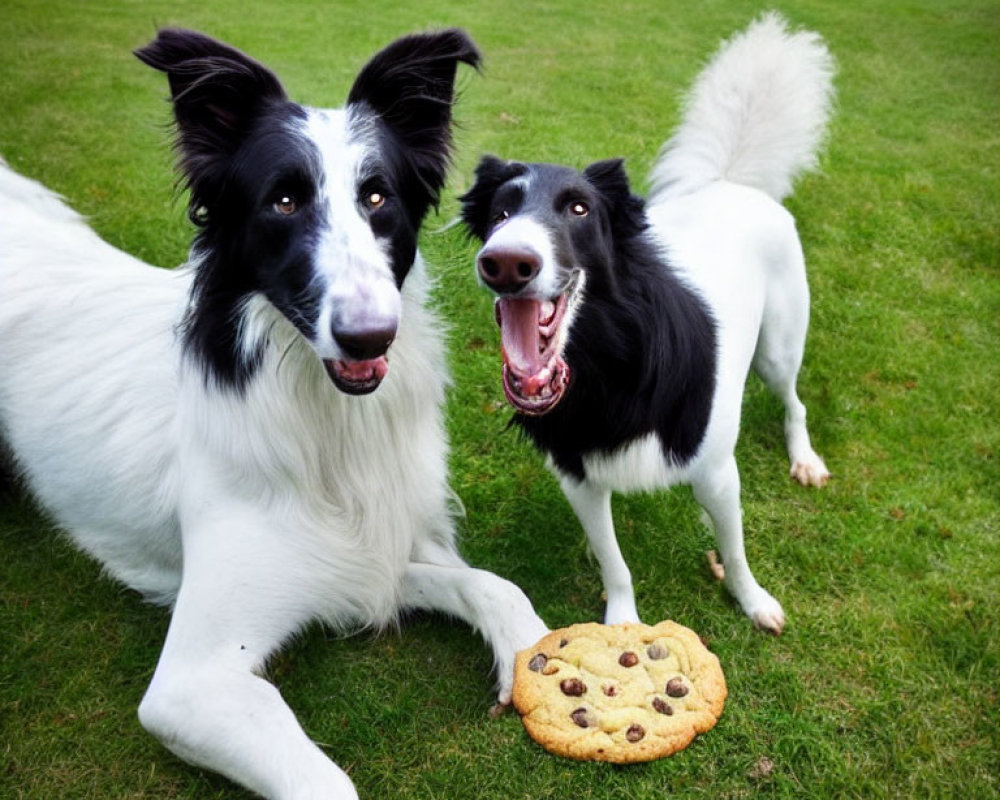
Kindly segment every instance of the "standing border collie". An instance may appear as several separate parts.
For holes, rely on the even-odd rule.
[[[579,172],[566,167],[482,159],[472,188],[463,198],[463,218],[471,233],[485,242],[476,260],[480,277],[499,296],[496,307],[503,348],[503,385],[519,425],[543,452],[584,528],[601,569],[607,595],[607,623],[638,619],[631,578],[614,535],[610,493],[688,483],[714,525],[729,589],[756,626],[778,634],[786,621],[780,604],[754,579],[745,556],[735,449],[745,380],[751,365],[785,404],[785,434],[793,476],[803,484],[824,485],[830,474],[812,448],[796,386],[808,324],[809,300],[804,262],[793,219],[778,202],[789,193],[795,176],[813,165],[832,101],[833,62],[821,38],[811,32],[790,33],[780,16],[768,14],[725,44],[696,81],[683,122],[654,167],[649,205],[631,194],[621,160],[596,163]]]
[[[418,227],[443,185],[449,154],[453,83],[458,62],[477,66],[480,55],[463,32],[452,30],[400,39],[375,56],[359,73],[343,110],[316,110],[290,102],[272,72],[234,49],[197,33],[164,29],[137,57],[168,75],[177,125],[180,163],[198,230],[187,266],[175,272],[151,268],[104,243],[50,191],[0,165],[0,427],[34,496],[81,547],[99,559],[113,576],[174,611],[162,655],[139,711],[142,724],[180,757],[223,774],[268,798],[356,798],[351,780],[310,741],[275,688],[259,675],[267,659],[288,638],[314,618],[342,628],[383,627],[405,609],[435,609],[465,620],[480,630],[495,652],[501,702],[509,701],[514,654],[546,632],[523,593],[507,581],[467,566],[457,553],[449,504],[442,403],[447,380],[440,323],[425,307],[429,287],[417,248]]]

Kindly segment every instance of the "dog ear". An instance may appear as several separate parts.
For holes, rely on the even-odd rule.
[[[135,50],[135,55],[146,64],[167,74],[183,149],[227,151],[240,142],[248,127],[268,102],[286,100],[286,94],[276,76],[267,68],[235,49],[200,33],[179,29],[163,29],[148,46]]]
[[[623,159],[613,159],[593,163],[584,170],[584,176],[588,181],[607,201],[610,218],[617,232],[627,236],[635,235],[645,229],[648,224],[645,217],[645,203],[641,198],[632,194]]]
[[[232,154],[249,132],[254,121],[269,104],[288,100],[276,76],[267,68],[235,49],[201,33],[180,29],[162,29],[151,43],[133,52],[142,62],[167,74],[177,127],[177,147],[181,155],[181,168],[191,189],[197,195],[220,157]],[[201,195],[197,200],[200,205],[207,199]]]
[[[623,196],[629,196],[631,192],[628,178],[624,168],[624,160],[619,158],[595,162],[584,168],[584,177],[605,196],[619,198]]]
[[[402,146],[403,153],[425,194],[422,212],[431,204],[437,204],[450,159],[452,106],[454,101],[454,82],[459,61],[477,68],[481,61],[480,53],[468,35],[460,29],[448,29],[439,32],[406,36],[395,41],[374,56],[359,73],[348,96],[348,105],[366,106],[382,120]]]
[[[524,172],[524,166],[516,162],[508,162],[488,154],[482,158],[475,171],[476,180],[471,189],[459,198],[462,205],[461,216],[469,234],[481,240],[485,240],[489,225],[489,216],[493,198],[498,188],[509,180]]]

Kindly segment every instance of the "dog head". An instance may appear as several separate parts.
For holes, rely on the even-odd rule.
[[[400,38],[373,57],[357,76],[343,109],[313,109],[290,101],[274,73],[239,51],[196,32],[167,29],[135,54],[145,63],[168,74],[176,123],[180,170],[190,194],[190,217],[200,229],[192,253],[198,270],[184,340],[212,377],[229,386],[242,387],[259,362],[261,352],[240,339],[238,315],[250,298],[263,294],[312,346],[338,389],[355,395],[374,391],[388,370],[387,352],[395,336],[401,312],[401,287],[416,257],[418,229],[429,207],[437,203],[449,161],[453,86],[458,62],[478,66],[480,56],[471,40],[457,29]]]
[[[520,414],[541,415],[552,409],[564,395],[572,377],[564,353],[584,291],[592,303],[612,298],[617,293],[616,249],[621,242],[645,228],[643,202],[631,194],[621,160],[596,162],[581,172],[567,167],[502,161],[488,156],[479,163],[473,187],[462,198],[462,218],[471,234],[484,243],[475,260],[479,277],[497,296],[495,310],[502,336],[504,390],[509,401]]]

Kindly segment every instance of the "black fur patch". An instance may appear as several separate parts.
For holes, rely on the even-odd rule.
[[[450,29],[436,33],[407,36],[395,41],[375,56],[360,72],[348,96],[348,105],[370,111],[379,126],[380,149],[386,161],[386,170],[394,176],[399,199],[409,219],[412,229],[416,233],[429,207],[437,206],[450,162],[452,107],[455,99],[454,82],[459,61],[477,68],[482,58],[472,41],[462,30]],[[404,250],[394,255],[397,282],[401,285],[406,273],[400,273],[403,266],[408,270],[415,254],[416,243],[414,239],[412,252]]]
[[[183,330],[185,348],[203,366],[207,380],[241,391],[256,372],[262,353],[243,346],[241,326],[245,303],[254,294],[263,294],[308,338],[315,336],[321,298],[314,277],[314,256],[326,218],[312,202],[324,181],[321,158],[315,144],[301,130],[307,110],[288,100],[278,79],[270,70],[233,48],[193,31],[166,29],[136,54],[143,62],[168,74],[176,122],[180,172],[190,193],[189,216],[199,229],[191,252],[196,268],[193,291]],[[352,133],[371,147],[351,201],[363,209],[364,198],[376,192],[386,197],[382,207],[364,213],[376,237],[389,240],[394,275],[400,287],[415,260],[418,229],[429,207],[437,203],[449,161],[453,84],[458,61],[478,66],[479,55],[470,39],[458,29],[402,38],[375,55],[361,71],[348,97]],[[278,214],[274,205],[287,198],[295,202],[296,214]]]
[[[529,214],[549,231],[561,270],[583,269],[586,275],[584,296],[572,325],[563,355],[570,369],[570,385],[561,401],[544,416],[515,415],[514,421],[565,473],[584,479],[583,457],[591,453],[609,454],[648,434],[657,434],[667,460],[680,465],[694,456],[703,438],[711,410],[715,386],[716,339],[714,322],[706,305],[675,274],[648,234],[643,200],[631,194],[621,161],[598,162],[582,172],[550,165],[508,164],[488,157],[479,166],[476,185],[463,197],[463,217],[470,231],[479,238],[487,237],[506,181],[527,174],[529,190],[511,213]],[[560,212],[569,199],[586,201],[591,209],[585,220],[572,220]]]
[[[476,179],[472,188],[459,198],[462,204],[461,216],[468,232],[481,241],[485,240],[493,221],[492,215],[494,211],[497,191],[513,179],[525,174],[528,170],[527,165],[514,162],[506,162],[492,156],[484,156],[475,170]],[[518,198],[518,208],[523,198]]]

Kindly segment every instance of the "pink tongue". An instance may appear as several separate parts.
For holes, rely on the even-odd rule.
[[[500,324],[503,350],[509,367],[517,374],[523,376],[532,376],[540,372],[546,365],[540,353],[539,332],[539,323],[540,301],[525,299],[502,298],[497,301],[497,311]]]

